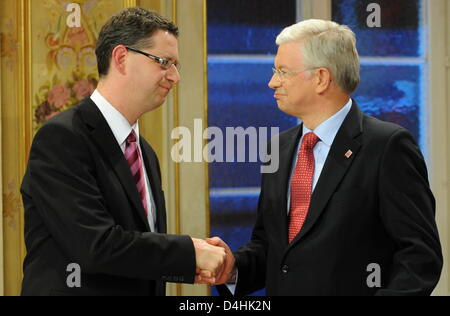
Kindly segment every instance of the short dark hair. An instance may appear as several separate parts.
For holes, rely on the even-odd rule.
[[[178,38],[178,27],[170,21],[156,12],[139,7],[134,7],[122,10],[117,14],[110,18],[102,28],[100,32],[96,47],[96,53],[99,76],[106,76],[108,73],[112,55],[114,48],[119,45],[130,46],[139,49],[149,49],[152,45],[151,37],[159,30],[167,31]]]

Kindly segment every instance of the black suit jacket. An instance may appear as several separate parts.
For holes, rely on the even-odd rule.
[[[128,164],[106,120],[90,98],[86,98],[77,106],[59,115],[45,124],[37,133],[32,144],[28,166],[21,189],[25,210],[25,240],[28,252],[24,264],[23,295],[165,295],[165,281],[193,283],[195,274],[195,250],[189,236],[166,235],[166,213],[158,160],[155,153],[146,141],[140,136],[140,143],[144,161],[156,206],[158,233],[150,233],[149,224]],[[71,273],[65,270],[70,263],[77,263],[81,269],[81,288],[69,288],[66,282]]]
[[[263,175],[256,223],[250,242],[235,253],[236,261],[239,272],[236,295],[244,295],[266,286],[267,295],[429,295],[439,280],[442,264],[442,254],[435,219],[435,201],[428,183],[426,165],[418,147],[410,133],[402,127],[364,115],[355,102],[336,136],[313,194],[307,218],[300,232],[292,243],[288,244],[287,190],[294,153],[302,132],[301,125],[282,133],[279,138],[280,146],[280,168],[276,173]],[[373,263],[378,264],[381,270],[381,288],[368,287],[367,280],[374,281],[368,266]],[[348,150],[354,153],[348,158],[344,157]]]

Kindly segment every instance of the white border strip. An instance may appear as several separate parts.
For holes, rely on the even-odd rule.
[[[427,58],[422,58],[400,57],[361,57],[360,60],[361,65],[379,65],[383,66],[392,65],[419,65],[423,64],[427,62]]]
[[[260,188],[258,187],[243,187],[241,188],[216,188],[210,189],[210,196],[213,197],[221,197],[240,196],[238,197],[247,196],[259,196],[260,192]]]
[[[208,58],[208,62],[235,62],[258,63],[269,63],[273,64],[275,56],[271,55],[256,55],[236,54],[234,55],[232,54],[228,55],[209,55]]]
[[[366,57],[362,56],[364,57],[360,57],[360,61],[361,65],[416,65],[420,65],[428,62],[426,57],[421,58],[419,57],[372,57],[368,56]],[[260,55],[238,54],[226,54],[222,55],[208,55],[208,62],[234,62],[257,63],[273,63],[275,56],[271,55]]]

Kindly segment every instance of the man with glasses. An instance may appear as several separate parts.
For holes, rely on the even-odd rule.
[[[210,244],[223,246],[227,251],[228,258],[223,274],[216,278],[216,284],[231,283],[227,286],[235,295],[244,295],[265,287],[268,295],[429,295],[439,280],[442,266],[442,254],[435,218],[435,201],[429,186],[426,165],[416,142],[408,131],[397,125],[381,121],[363,114],[351,96],[359,84],[359,61],[354,34],[349,28],[330,21],[307,20],[284,29],[277,38],[278,50],[275,60],[274,74],[269,83],[280,110],[301,120],[302,124],[279,135],[280,169],[272,174],[263,174],[256,224],[250,241],[233,254],[220,238],[209,239]],[[224,295],[227,291],[226,287],[218,287]]]
[[[38,131],[32,145],[28,167],[21,188],[25,210],[25,239],[28,251],[24,264],[23,295],[165,295],[165,282],[193,283],[196,273],[212,278],[219,273],[225,258],[225,250],[190,236],[166,235],[166,213],[158,159],[152,148],[139,134],[138,119],[145,113],[161,106],[172,88],[180,79],[178,58],[177,27],[157,13],[140,8],[130,8],[122,11],[110,19],[100,32],[96,50],[100,80],[96,91],[77,106],[52,119]]]

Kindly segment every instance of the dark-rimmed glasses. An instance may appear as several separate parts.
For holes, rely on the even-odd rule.
[[[180,70],[180,65],[176,62],[171,61],[171,60],[159,57],[142,51],[131,47],[125,46],[126,49],[143,55],[151,59],[159,64],[162,68],[166,70],[170,69],[173,64],[178,71]]]

